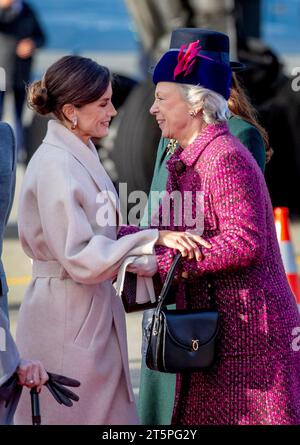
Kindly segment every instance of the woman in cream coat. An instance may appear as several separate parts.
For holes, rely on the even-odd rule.
[[[44,424],[134,424],[138,422],[129,373],[124,310],[111,282],[125,258],[132,255],[147,256],[146,266],[140,268],[138,274],[152,276],[156,271],[156,263],[154,255],[154,245],[177,248],[185,255],[198,255],[195,244],[186,234],[167,231],[148,230],[116,240],[121,218],[118,209],[118,197],[112,183],[101,164],[91,138],[107,135],[110,120],[116,113],[111,101],[112,90],[109,71],[92,60],[76,56],[66,56],[50,67],[41,81],[34,82],[28,89],[28,104],[41,114],[52,113],[56,119],[50,121],[45,139],[29,163],[22,187],[19,208],[19,235],[24,251],[33,261],[33,275],[20,310],[17,331],[17,344],[22,355],[29,355],[43,362],[47,370],[72,377],[82,382],[79,391],[80,401],[70,408],[59,406],[46,390],[41,393],[41,411]],[[30,424],[29,391],[24,391],[14,421],[18,424]],[[200,236],[193,239],[201,242]],[[105,205],[104,213],[101,204]],[[105,214],[108,218],[105,224]]]

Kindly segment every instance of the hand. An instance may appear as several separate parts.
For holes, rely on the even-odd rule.
[[[17,56],[23,59],[27,59],[27,58],[31,57],[36,47],[34,42],[33,40],[29,38],[26,38],[19,41],[16,48],[16,52]]]
[[[167,231],[163,230],[164,231],[159,231],[159,237],[156,244],[175,249],[179,250],[183,257],[188,256],[188,259],[191,259],[195,257],[197,261],[202,260],[202,254],[197,244],[197,243],[207,248],[211,248],[211,245],[200,236],[192,233],[186,232]]]
[[[16,371],[19,379],[19,384],[25,386],[29,388],[37,387],[37,391],[40,392],[43,385],[47,382],[49,378],[47,373],[44,367],[40,361],[34,360],[21,359],[20,363]]]

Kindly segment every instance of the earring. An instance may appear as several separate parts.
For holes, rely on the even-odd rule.
[[[76,129],[78,122],[77,116],[75,116],[72,118],[72,122],[71,129],[74,130]]]

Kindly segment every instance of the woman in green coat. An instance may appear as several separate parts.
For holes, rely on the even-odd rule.
[[[268,137],[266,132],[262,126],[258,123],[255,110],[249,101],[244,91],[238,81],[236,75],[233,74],[231,93],[228,103],[232,115],[228,121],[230,132],[234,135],[247,147],[254,157],[264,173],[266,163],[272,154],[268,144]],[[176,374],[167,374],[149,370],[145,365],[145,361],[143,356],[141,371],[139,395],[138,407],[140,420],[142,424],[151,425],[167,425],[171,423],[172,412],[174,403]],[[154,172],[149,195],[148,208],[141,223],[142,226],[147,226],[150,221],[151,216],[157,208],[158,203],[151,201],[151,191],[157,191],[161,192],[165,190],[168,172],[166,167],[166,163],[170,157],[176,142],[165,139],[161,139],[158,148]],[[153,311],[149,310],[144,312],[143,321],[143,336],[144,350],[146,341],[145,336],[145,331],[151,320]]]

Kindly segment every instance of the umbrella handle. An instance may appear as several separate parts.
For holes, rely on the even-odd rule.
[[[39,401],[39,395],[36,388],[35,387],[30,390],[31,399],[32,419],[32,425],[41,425],[41,419]]]

